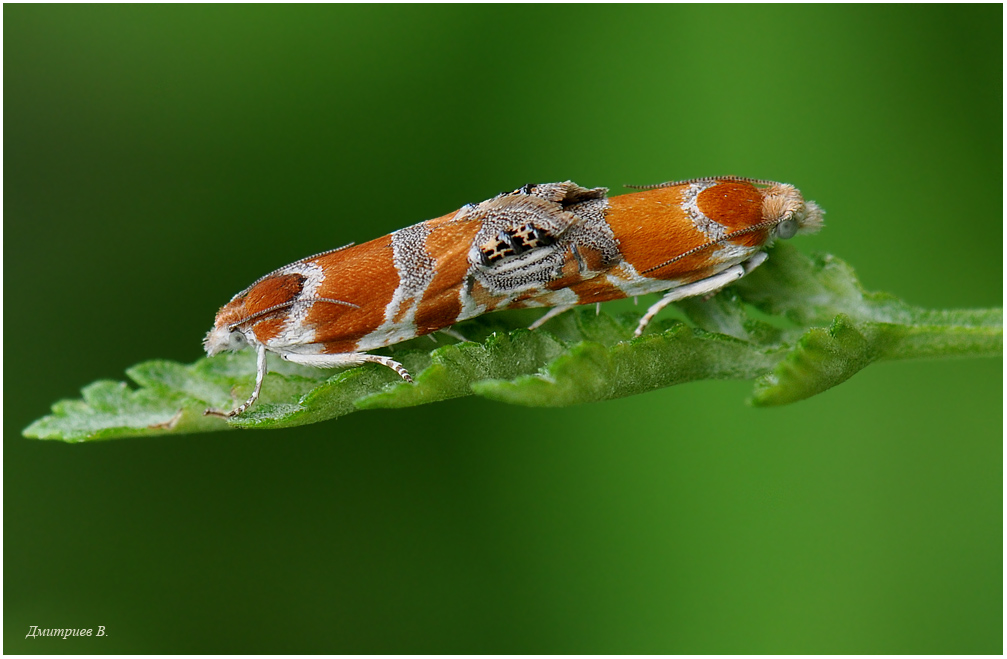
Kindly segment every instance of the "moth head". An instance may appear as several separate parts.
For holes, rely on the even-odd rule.
[[[788,239],[796,235],[816,232],[822,228],[824,211],[813,201],[805,201],[802,195],[794,186],[787,184],[777,184],[763,191],[763,216],[766,221],[775,222],[772,231],[775,238]]]
[[[227,305],[220,309],[216,317],[214,326],[207,334],[203,342],[204,349],[209,356],[213,356],[223,351],[235,351],[240,350],[248,345],[248,339],[242,330],[233,325],[241,316],[240,308],[244,301],[236,298]]]

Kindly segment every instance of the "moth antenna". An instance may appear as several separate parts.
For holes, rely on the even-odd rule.
[[[769,186],[780,185],[780,182],[761,179],[757,179],[730,175],[731,176],[720,176],[704,177],[646,185],[624,184],[624,187],[631,189],[645,190],[654,189],[712,181],[746,182],[755,185]]]
[[[344,250],[355,245],[355,242],[351,242],[342,246],[328,250],[303,258],[295,263],[301,263],[312,260],[319,257]]]
[[[336,304],[359,309],[359,305],[344,301],[328,298],[315,297],[317,298],[304,298],[281,303],[255,313],[228,325],[228,329],[230,330],[267,315],[279,310],[289,308],[296,304],[308,302],[322,302]]]
[[[767,220],[757,224],[724,235],[720,239],[703,244],[691,249],[656,266],[644,270],[639,274],[644,275],[667,266],[681,259],[729,240],[735,237],[767,228],[779,223],[775,220]]]

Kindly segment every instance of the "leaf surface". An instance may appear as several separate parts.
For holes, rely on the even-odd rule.
[[[783,243],[771,249],[767,263],[709,300],[694,298],[676,303],[689,322],[657,319],[642,337],[632,339],[639,313],[612,315],[583,306],[554,318],[536,332],[525,329],[542,311],[516,310],[487,315],[455,326],[467,342],[435,335],[436,347],[426,336],[393,346],[387,351],[414,373],[416,384],[407,384],[387,368],[372,364],[337,372],[295,366],[271,355],[260,401],[238,418],[227,420],[202,415],[206,407],[227,408],[245,400],[254,383],[255,361],[253,353],[226,353],[187,364],[158,360],[135,365],[126,372],[139,388],[119,382],[98,381],[82,389],[82,399],[56,402],[50,414],[34,422],[23,433],[29,437],[77,442],[98,439],[245,428],[283,428],[328,420],[362,409],[409,407],[473,394],[509,404],[558,407],[618,398],[686,382],[709,379],[754,379],[753,405],[788,404],[827,391],[875,361],[889,359],[1002,356],[1002,309],[933,311],[916,308],[887,293],[865,293],[850,266],[831,255],[808,257]]]

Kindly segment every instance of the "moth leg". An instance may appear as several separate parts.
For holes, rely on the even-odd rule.
[[[437,331],[450,337],[463,342],[470,342],[470,340],[465,337],[459,332],[450,327],[446,328],[443,328]]]
[[[746,261],[741,264],[745,269],[745,275],[753,271],[757,267],[767,260],[768,256],[767,252],[758,252]],[[705,294],[702,298],[704,302],[708,301],[714,297],[719,291],[719,289]]]
[[[722,272],[707,278],[682,286],[672,289],[660,300],[649,308],[646,313],[641,319],[634,333],[635,338],[641,336],[645,328],[662,309],[672,302],[682,299],[699,295],[711,295],[733,282],[746,275],[764,262],[768,256],[765,252],[758,252],[743,263],[733,266]]]
[[[285,353],[280,355],[284,360],[303,365],[319,368],[331,368],[355,366],[370,362],[380,364],[393,370],[406,382],[413,383],[413,380],[406,368],[394,360],[385,356],[360,353],[314,354]]]
[[[573,308],[574,305],[560,305],[552,308],[528,327],[528,329],[533,330],[539,328],[549,320]]]
[[[224,418],[231,418],[241,414],[247,409],[255,403],[260,394],[265,375],[267,371],[266,360],[266,350],[262,344],[257,347],[257,366],[255,386],[249,398],[242,404],[228,412],[211,408],[204,411],[204,416],[216,416]]]

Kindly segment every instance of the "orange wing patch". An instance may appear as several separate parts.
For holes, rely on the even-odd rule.
[[[321,267],[326,275],[317,292],[318,297],[344,301],[360,306],[354,307],[321,302],[314,302],[304,321],[316,331],[314,342],[328,344],[327,348],[334,352],[354,350],[358,340],[383,322],[386,307],[400,281],[394,265],[390,235],[375,240],[322,256],[310,262]]]

